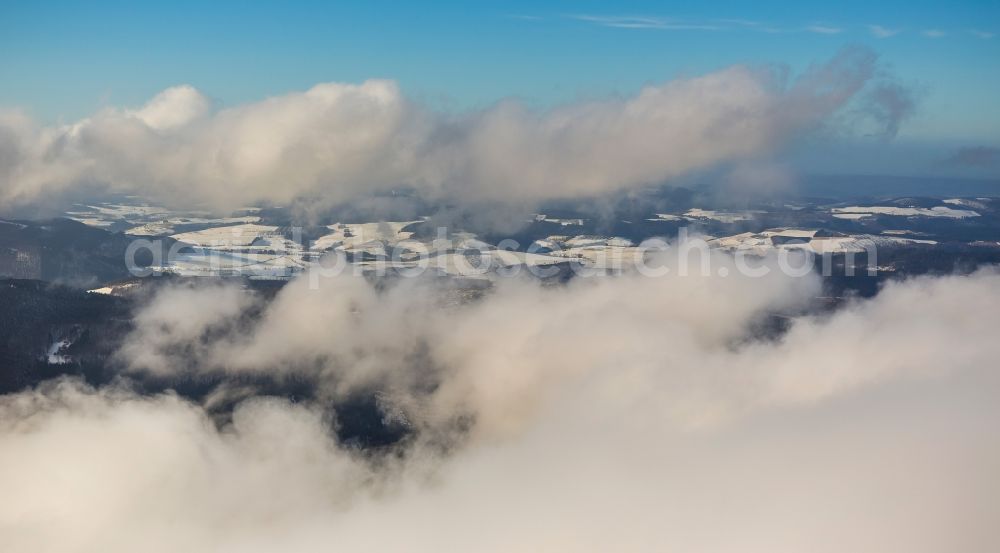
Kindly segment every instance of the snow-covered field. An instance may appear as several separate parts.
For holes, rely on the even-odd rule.
[[[956,209],[945,206],[937,206],[929,208],[882,206],[852,206],[835,208],[831,210],[834,217],[845,219],[856,219],[876,215],[908,216],[959,218],[979,217],[979,213],[969,210]]]
[[[657,213],[655,218],[646,219],[649,221],[677,221],[686,220],[682,217],[677,215],[662,213]]]
[[[336,249],[346,251],[364,251],[373,249],[384,250],[385,245],[393,245],[410,238],[414,233],[401,230],[409,226],[423,221],[398,221],[396,222],[378,222],[354,224],[338,223],[327,226],[332,232],[316,240],[313,244],[311,249],[320,252]]]
[[[743,233],[731,236],[716,238],[708,241],[710,246],[731,251],[743,251],[759,255],[765,255],[769,252],[781,249],[797,249],[810,251],[817,254],[832,253],[861,253],[877,247],[913,244],[921,244],[934,245],[936,241],[904,238],[894,235],[873,235],[865,234],[842,236],[816,236],[818,230],[802,229],[783,229],[766,230],[760,233]]]
[[[755,214],[760,212],[747,211],[745,212],[726,212],[694,208],[687,211],[684,216],[689,219],[708,219],[726,223],[732,223],[752,220]]]
[[[176,217],[138,225],[125,231],[126,234],[138,236],[167,236],[175,233],[175,227],[183,225],[232,225],[244,223],[256,223],[260,221],[260,216],[242,216],[240,217],[204,218],[192,217]]]
[[[646,221],[690,221],[694,222],[710,220],[729,224],[734,223],[753,220],[756,215],[764,212],[758,211],[751,211],[733,212],[710,210],[699,208],[693,208],[688,210],[682,215],[663,213],[656,213],[656,218],[650,218]]]
[[[617,237],[607,237],[583,235],[570,237],[555,235],[542,240],[535,241],[537,246],[553,250],[546,255],[552,257],[573,260],[585,267],[594,269],[609,270],[621,269],[633,266],[644,255],[642,250],[638,248],[628,239]]]
[[[170,236],[175,240],[196,246],[220,248],[242,246],[249,246],[256,240],[279,229],[275,226],[263,225],[252,223],[215,227],[198,231],[176,234]]]
[[[985,210],[989,209],[987,203],[992,201],[988,198],[978,198],[974,199],[960,198],[951,198],[943,200],[944,205],[945,204],[961,206],[974,209]]]
[[[190,253],[184,253],[176,256],[166,270],[171,273],[183,276],[203,276],[238,275],[253,278],[289,278],[306,268],[308,263],[299,256],[291,255],[278,255],[251,253],[238,253],[215,249],[197,249]]]
[[[213,218],[210,214],[193,212],[183,214],[148,205],[102,204],[82,206],[71,215],[92,225],[107,227],[125,222],[134,225],[125,232],[138,236],[168,236],[189,246],[158,269],[184,276],[244,275],[253,278],[289,278],[317,263],[320,257],[334,251],[345,255],[348,262],[363,271],[392,268],[402,269],[423,266],[449,276],[487,278],[484,273],[510,267],[537,267],[569,265],[605,270],[626,269],[641,261],[646,252],[625,238],[568,233],[573,227],[585,224],[583,219],[559,219],[537,214],[533,221],[552,223],[554,232],[567,232],[536,240],[529,252],[511,251],[483,242],[475,234],[460,232],[414,242],[413,226],[426,220],[326,224],[327,233],[307,245],[277,226],[262,224],[256,208],[241,209],[227,217]],[[890,230],[880,234],[829,235],[815,229],[786,227],[708,239],[709,247],[761,255],[780,250],[804,250],[819,254],[869,251],[874,247],[913,244],[935,244],[934,240],[918,240],[919,234],[904,230]],[[985,208],[987,200],[951,198],[934,207],[854,206],[831,208],[830,213],[836,218],[857,219],[882,215],[962,219],[980,216],[969,208]],[[653,221],[714,221],[728,224],[753,220],[762,211],[722,211],[694,208],[680,214],[658,213]],[[176,233],[174,229],[183,225],[198,225],[199,230]],[[115,293],[100,288],[94,293]]]
[[[255,223],[261,221],[258,215],[241,215],[214,217],[209,213],[201,211],[175,212],[162,207],[144,204],[123,204],[107,203],[105,204],[78,204],[74,210],[66,212],[67,217],[87,225],[99,228],[109,228],[119,224],[131,225],[124,233],[137,236],[166,236],[175,233],[176,227],[186,225],[232,225],[244,223]],[[241,209],[238,213],[253,213],[257,208]]]

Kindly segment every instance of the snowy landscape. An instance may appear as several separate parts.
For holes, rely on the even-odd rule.
[[[116,0],[0,0],[0,553],[1000,553],[1000,0],[921,1],[617,2],[383,2]]]

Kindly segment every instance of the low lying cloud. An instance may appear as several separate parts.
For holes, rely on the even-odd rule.
[[[310,273],[289,284],[247,324],[234,324],[247,306],[236,288],[188,287],[164,290],[136,317],[137,327],[121,354],[131,369],[163,375],[218,372],[233,374],[291,374],[311,376],[332,397],[377,386],[404,400],[402,407],[416,409],[409,418],[430,425],[449,424],[455,413],[473,414],[481,431],[517,426],[513,414],[531,412],[531,398],[572,373],[603,372],[618,362],[607,340],[630,352],[632,368],[647,370],[699,358],[707,376],[730,363],[730,344],[742,337],[747,325],[770,310],[796,309],[818,292],[818,278],[786,276],[771,259],[764,277],[679,276],[684,257],[667,255],[650,266],[668,271],[661,279],[633,273],[616,278],[580,278],[560,287],[544,287],[532,278],[502,279],[497,288],[481,300],[441,309],[440,300],[456,302],[464,292],[419,279],[405,279],[387,291],[377,292],[365,279],[347,274],[319,278]],[[698,425],[727,415],[730,406],[717,406],[719,411],[672,405],[679,424]],[[739,272],[732,257],[712,251],[710,274]],[[435,381],[433,395],[417,397],[414,391],[425,387]],[[691,267],[702,261],[696,252],[690,256]],[[178,316],[187,309],[197,313],[185,319]]]
[[[313,375],[334,394],[356,385],[380,389],[412,419],[418,436],[401,455],[375,462],[333,439],[319,405],[268,398],[250,398],[238,406],[229,425],[215,427],[203,408],[168,394],[143,398],[121,386],[95,390],[71,380],[0,398],[0,523],[6,551],[316,551],[320,550],[495,551],[664,551],[924,551],[989,549],[1000,540],[992,523],[1000,513],[995,472],[1000,453],[993,423],[999,414],[995,365],[1000,346],[992,335],[1000,324],[1000,273],[985,270],[970,276],[916,279],[888,285],[875,299],[855,301],[830,314],[809,316],[798,309],[819,290],[813,278],[718,276],[583,279],[555,287],[513,279],[471,304],[444,302],[454,290],[407,282],[379,292],[361,278],[337,277],[312,290],[305,277],[290,284],[251,321],[239,321],[247,305],[224,288],[168,288],[142,311],[128,359],[153,371],[286,371]],[[469,417],[464,436],[442,451],[424,438],[457,413]],[[781,337],[757,338],[751,330],[763,314],[778,311],[792,319]]]
[[[884,139],[890,139],[895,138],[902,122],[910,118],[916,112],[916,100],[911,89],[900,84],[887,79],[869,90],[865,99],[866,105],[862,115],[876,124],[875,134]]]
[[[334,203],[402,187],[412,187],[427,197],[466,202],[495,200],[526,201],[591,195],[664,181],[719,164],[765,157],[797,137],[827,123],[829,118],[882,81],[874,53],[853,47],[789,80],[784,70],[735,66],[699,77],[682,78],[644,88],[632,97],[582,102],[539,111],[508,100],[484,110],[459,114],[435,112],[404,97],[395,82],[374,80],[358,84],[324,83],[309,90],[215,111],[205,95],[187,85],[168,89],[139,109],[106,109],[71,125],[41,126],[20,112],[2,112],[0,122],[0,206],[8,208],[41,202],[82,189],[134,193],[166,203],[204,204],[224,209],[264,201],[286,203],[306,196]],[[875,110],[887,128],[896,129],[898,111],[889,106]]]
[[[982,168],[991,168],[1000,165],[1000,148],[985,146],[972,146],[958,149],[943,162],[949,165],[961,167]]]
[[[529,278],[504,281],[482,300],[441,309],[439,301],[462,291],[441,289],[418,279],[408,279],[380,293],[362,278],[345,275],[316,279],[309,274],[288,285],[247,324],[235,324],[239,314],[247,309],[247,299],[234,288],[177,288],[160,293],[137,317],[137,327],[121,353],[131,369],[166,374],[190,372],[310,375],[332,397],[378,386],[400,398],[403,408],[417,409],[410,418],[431,425],[450,422],[455,413],[474,414],[480,429],[511,427],[510,414],[531,412],[534,398],[551,384],[575,375],[598,375],[647,385],[663,377],[662,388],[682,392],[663,406],[663,415],[683,426],[714,424],[761,402],[781,404],[815,400],[890,373],[932,371],[945,366],[982,366],[990,363],[990,348],[976,347],[955,352],[951,342],[987,343],[995,315],[968,316],[968,304],[981,292],[980,309],[1000,301],[987,287],[1000,282],[998,275],[986,272],[973,278],[922,280],[888,286],[875,300],[847,306],[832,317],[800,317],[779,342],[742,342],[749,326],[768,313],[796,312],[820,291],[817,278],[785,275],[770,259],[766,277],[678,276],[682,257],[664,257],[665,277],[629,274],[616,278],[576,279],[565,286],[545,288]],[[710,265],[728,276],[740,273],[729,256],[712,252]],[[928,335],[907,348],[886,347],[888,337],[904,341]],[[726,384],[732,366],[741,366],[739,385]],[[824,354],[830,344],[852,344],[832,357]],[[436,382],[432,395],[414,396],[430,382]],[[892,329],[878,329],[884,321],[892,321]],[[947,304],[965,293],[960,303]]]

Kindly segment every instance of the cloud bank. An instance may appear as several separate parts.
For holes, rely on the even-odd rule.
[[[795,314],[817,290],[817,280],[773,274],[763,278],[713,276],[583,279],[556,288],[514,279],[474,303],[439,303],[450,292],[408,282],[380,292],[359,278],[339,277],[311,290],[305,278],[292,283],[249,321],[238,314],[253,306],[227,288],[174,288],[153,299],[139,316],[133,347],[122,354],[136,369],[160,372],[261,371],[312,375],[334,395],[358,386],[379,389],[411,420],[418,434],[402,454],[375,463],[331,438],[321,405],[255,397],[240,403],[230,424],[217,429],[201,407],[168,395],[141,397],[119,386],[96,391],[68,380],[0,399],[0,528],[8,551],[221,551],[317,550],[636,551],[923,551],[991,549],[1000,539],[992,522],[1000,515],[995,474],[1000,448],[993,424],[998,414],[996,362],[1000,349],[992,335],[1000,323],[1000,273],[985,271],[962,277],[922,278],[890,284],[877,296],[824,315]],[[790,328],[779,337],[756,338],[753,329],[764,313],[790,313]],[[459,431],[450,422],[457,414],[470,421]],[[452,446],[437,447],[443,434]]]
[[[943,162],[953,166],[963,167],[982,168],[989,168],[997,166],[1000,162],[1000,148],[985,146],[971,146],[958,149],[950,156]]]
[[[9,208],[42,202],[83,189],[132,193],[167,203],[203,204],[225,209],[263,201],[286,203],[305,196],[333,203],[409,186],[428,197],[463,202],[502,200],[528,201],[589,195],[662,182],[686,173],[720,164],[768,156],[792,140],[823,125],[864,91],[881,82],[875,54],[853,47],[791,79],[780,69],[737,66],[702,76],[681,78],[646,87],[630,97],[573,103],[545,110],[533,110],[516,101],[505,101],[483,110],[457,114],[437,112],[407,99],[393,81],[374,80],[358,84],[324,83],[307,90],[216,111],[204,94],[188,86],[169,88],[138,109],[106,109],[70,125],[42,126],[19,112],[2,112],[0,122],[0,206]]]

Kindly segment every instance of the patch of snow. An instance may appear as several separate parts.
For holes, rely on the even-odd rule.
[[[116,221],[108,221],[100,218],[80,216],[75,215],[68,218],[86,225],[97,228],[104,228],[112,226]]]
[[[850,206],[852,207],[833,208],[832,212],[835,217],[842,215],[859,215],[863,216],[872,215],[913,216],[959,218],[978,217],[979,213],[967,210],[959,210],[943,206],[937,206],[930,208],[899,207],[889,206]],[[858,217],[838,217],[842,218],[860,218]]]
[[[972,200],[959,198],[943,199],[943,203],[951,205],[955,205],[977,209],[984,210],[988,209],[987,205],[982,201]]]
[[[936,244],[936,241],[901,238],[894,236],[856,235],[829,237],[815,237],[816,231],[808,231],[797,229],[774,229],[760,233],[749,232],[708,240],[709,246],[730,251],[742,251],[758,255],[766,255],[769,251],[784,250],[809,250],[816,254],[833,253],[860,253],[876,247],[910,244]],[[804,239],[801,241],[775,243],[772,238],[776,236],[785,236]]]
[[[229,226],[216,227],[202,230],[172,235],[173,239],[192,245],[204,247],[218,247],[249,246],[258,238],[266,234],[276,232],[279,227],[249,223]]]
[[[117,293],[140,286],[138,282],[123,282],[125,283],[113,284],[99,288],[88,290],[86,293],[108,295],[114,295]]]
[[[125,231],[126,234],[138,236],[162,236],[169,235],[174,233],[174,228],[179,225],[213,225],[226,226],[244,223],[256,223],[260,221],[260,216],[243,216],[241,217],[205,218],[193,217],[176,217],[168,219],[151,222],[136,226]]]
[[[647,221],[680,221],[685,219],[680,216],[671,214],[657,213],[655,218],[647,219]]]
[[[570,238],[564,241],[563,246],[569,248],[576,248],[592,246],[606,246],[608,239],[600,236],[589,236],[581,235]]]
[[[863,218],[872,217],[873,215],[869,213],[833,213],[833,217],[841,219],[852,220],[858,220]]]
[[[103,216],[115,219],[122,219],[127,220],[131,218],[159,216],[168,214],[169,213],[166,209],[159,207],[147,205],[104,204],[103,204],[101,205],[87,205],[86,207]]]
[[[710,210],[706,210],[698,208],[694,208],[689,210],[684,214],[687,219],[709,219],[724,223],[732,223],[752,220],[755,214],[762,213],[753,211],[739,212],[725,212]]]
[[[606,241],[607,246],[614,247],[630,247],[634,245],[632,241],[628,239],[624,238],[616,237],[612,237]]]
[[[64,339],[53,342],[47,350],[46,359],[47,363],[52,364],[66,364],[72,362],[72,358],[70,356],[59,353],[73,343],[69,340]]]
[[[389,244],[395,244],[401,241],[410,239],[413,233],[401,230],[412,224],[423,221],[400,221],[398,222],[380,222],[355,224],[337,223],[327,226],[332,232],[315,240],[311,248],[312,250],[321,252],[336,248],[347,251],[370,248],[373,242],[385,242]]]
[[[545,248],[551,250],[557,249],[559,246],[556,242],[548,239],[539,239],[534,241],[533,245],[534,249],[541,248]]]
[[[166,223],[150,223],[133,227],[125,231],[125,234],[136,236],[162,236],[171,234],[174,230],[174,226]]]
[[[777,236],[795,238],[813,238],[818,231],[818,229],[807,229],[785,228],[779,228],[775,229],[764,230],[761,234],[765,236]]]
[[[204,248],[192,252],[177,255],[170,266],[164,268],[165,271],[183,276],[207,276],[234,275],[254,277],[287,278],[302,271],[308,264],[300,258],[293,255],[279,255],[255,253],[243,253]]]
[[[543,222],[557,224],[563,226],[582,226],[584,223],[584,219],[574,218],[567,219],[551,218],[543,215],[541,221]]]

